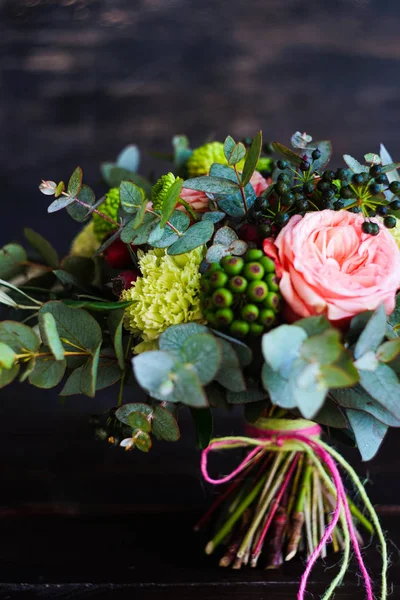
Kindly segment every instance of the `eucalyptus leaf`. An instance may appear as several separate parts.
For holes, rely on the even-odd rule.
[[[9,279],[15,275],[23,269],[23,263],[27,261],[27,254],[23,247],[18,244],[11,243],[2,247],[0,251],[0,277],[4,279]]]
[[[296,400],[294,399],[291,386],[288,380],[283,377],[271,368],[268,363],[264,363],[262,370],[262,382],[270,397],[273,404],[286,409],[292,409],[296,407]]]
[[[40,316],[46,313],[52,314],[56,323],[58,333],[66,351],[75,351],[80,348],[90,353],[94,354],[101,343],[102,339],[102,332],[98,323],[87,311],[80,309],[74,309],[67,306],[62,301],[51,301],[44,304],[39,311]]]
[[[266,391],[261,388],[258,384],[259,383],[251,381],[253,382],[247,382],[246,389],[241,391],[236,391],[228,390],[226,394],[226,398],[229,404],[241,404],[245,405],[251,403],[259,402],[266,399],[267,395]]]
[[[129,426],[133,429],[138,429],[146,433],[150,433],[152,427],[151,420],[148,420],[145,414],[144,414],[139,411],[131,412],[128,416],[128,422]]]
[[[307,339],[307,334],[303,329],[294,325],[282,325],[263,335],[262,342],[262,349],[263,355],[266,361],[274,371],[278,371],[285,376],[295,359],[299,356],[303,342]]]
[[[54,317],[50,312],[39,313],[39,320],[40,332],[42,340],[45,345],[49,347],[56,361],[62,361],[64,358],[64,348],[59,335]]]
[[[249,149],[243,169],[241,181],[242,185],[245,186],[249,183],[252,176],[255,170],[260,156],[262,145],[262,133],[260,130],[255,136]]]
[[[92,354],[85,363],[82,368],[81,377],[80,388],[82,393],[90,397],[94,397],[95,395],[97,384],[97,376],[101,344],[99,344]]]
[[[212,263],[220,263],[221,259],[230,254],[230,250],[222,244],[214,244],[209,247],[206,254],[206,258],[207,262]]]
[[[198,333],[192,335],[185,340],[182,345],[181,351],[185,361],[185,368],[193,368],[199,379],[203,386],[212,381],[217,373],[221,363],[222,357],[222,350],[217,340],[210,333]]]
[[[380,364],[378,368],[374,371],[359,371],[360,377],[360,384],[374,399],[398,419],[400,419],[400,405],[399,401],[400,395],[400,384],[396,373],[388,366],[384,364]]]
[[[220,211],[209,211],[211,212],[207,212],[202,215],[202,220],[205,221],[212,221],[213,223],[217,223],[224,219],[226,215],[225,214],[224,212]]]
[[[209,176],[202,176],[186,180],[184,183],[184,189],[190,189],[209,193],[222,195],[235,193],[239,191],[239,184],[231,180],[211,175]]]
[[[104,178],[107,183],[111,188],[120,186],[121,182],[129,180],[142,189],[147,197],[150,197],[151,193],[151,186],[148,181],[136,173],[134,172],[118,166],[113,163],[103,163],[101,166],[101,171]]]
[[[193,335],[208,333],[209,330],[203,325],[195,323],[188,323],[184,324],[174,325],[166,329],[159,337],[159,350],[176,352],[180,355],[181,350],[186,340]]]
[[[369,167],[361,164],[354,158],[349,155],[345,154],[344,153],[343,158],[348,167],[350,168],[353,173],[368,173],[369,169]]]
[[[342,411],[339,406],[328,397],[325,401],[321,409],[317,413],[314,417],[315,422],[328,427],[339,428],[347,428],[347,421]]]
[[[168,190],[166,194],[163,202],[162,217],[160,223],[160,227],[164,228],[167,222],[170,218],[174,211],[179,199],[183,186],[183,180],[178,178],[174,182]]]
[[[115,414],[119,421],[125,424],[129,425],[129,415],[136,412],[139,412],[144,415],[149,416],[154,414],[154,409],[147,404],[141,403],[127,403],[118,408]]]
[[[318,335],[314,335],[305,340],[301,347],[301,354],[304,359],[310,362],[317,362],[321,365],[329,365],[335,362],[339,357],[343,349],[343,347],[340,341],[340,334],[338,330],[334,329],[329,329]]]
[[[169,223],[182,233],[186,231],[190,223],[190,219],[184,212],[176,210],[169,219],[164,228],[161,228],[160,223],[152,230],[148,239],[148,243],[154,247],[163,248],[170,246],[179,239],[179,235],[170,227]]]
[[[223,226],[216,233],[213,240],[214,244],[221,244],[227,247],[234,241],[238,239],[238,236],[234,230],[227,226]]]
[[[337,403],[342,407],[352,409],[359,411],[363,411],[370,414],[384,424],[391,427],[400,427],[400,419],[397,419],[381,405],[367,394],[358,384],[356,387],[335,390],[331,393]]]
[[[172,442],[180,439],[180,430],[176,419],[172,413],[166,408],[157,405],[154,410],[152,423],[153,427],[153,434],[159,439]]]
[[[6,344],[0,341],[0,370],[5,369],[11,369],[14,365],[16,354],[12,348]]]
[[[122,376],[122,372],[116,360],[112,358],[100,357],[97,370],[96,391],[104,389],[113,385],[120,380]]]
[[[175,135],[172,140],[172,144],[174,148],[174,163],[178,170],[181,170],[186,164],[188,160],[192,153],[192,151],[189,146],[189,142],[188,138],[184,135]]]
[[[381,362],[385,363],[390,362],[400,355],[400,338],[396,338],[383,343],[382,345],[378,347],[377,352],[377,359]]]
[[[253,359],[253,354],[251,350],[245,343],[222,332],[217,330],[211,330],[216,336],[226,340],[231,343],[238,357],[240,362],[243,367],[250,365]]]
[[[274,152],[275,152],[296,166],[299,166],[302,161],[302,157],[289,148],[278,142],[275,142],[271,145]]]
[[[371,460],[376,454],[387,432],[388,427],[377,420],[372,416],[364,412],[348,409],[346,412],[357,442],[357,445],[361,454],[363,461]]]
[[[380,305],[369,320],[365,328],[362,332],[355,347],[354,354],[355,358],[357,359],[370,350],[376,351],[376,350],[384,338],[386,329],[386,314],[383,305]]]
[[[27,240],[30,244],[39,254],[44,260],[46,264],[53,268],[58,268],[59,264],[59,259],[58,255],[56,251],[50,243],[42,236],[29,228],[24,228],[24,234]]]
[[[74,203],[69,204],[66,208],[67,212],[72,218],[78,222],[84,222],[90,215],[95,204],[96,200],[94,193],[90,187],[85,184],[81,188],[78,195],[77,195]],[[84,205],[80,204],[77,200],[85,204]]]
[[[169,352],[161,351],[151,351],[140,354],[132,359],[132,363],[135,376],[140,386],[155,397],[158,397],[160,389],[165,382],[170,380],[170,376],[173,374],[177,364],[177,361]]]
[[[83,369],[83,365],[82,365],[72,371],[65,383],[60,393],[60,396],[81,395],[81,378]]]
[[[177,255],[185,253],[205,244],[211,239],[214,231],[214,226],[212,222],[208,221],[200,221],[191,226],[177,241],[168,248],[168,255]]]
[[[314,316],[304,318],[296,321],[296,326],[302,328],[306,332],[308,337],[314,336],[318,336],[322,334],[331,328],[331,325],[324,315]]]
[[[144,218],[146,214],[148,201],[145,198],[144,199],[141,206],[140,207],[137,211],[135,217],[134,217],[132,226],[134,230],[136,230],[143,224]]]
[[[125,360],[123,344],[122,335],[123,331],[123,327],[124,309],[119,310],[110,312],[107,321],[109,329],[110,335],[112,339],[119,366],[122,371],[125,367]]]
[[[6,369],[0,368],[0,389],[3,388],[11,383],[17,376],[20,370],[20,366],[17,362],[11,369]]]
[[[190,367],[188,369],[184,364],[176,368],[174,375],[174,390],[172,395],[167,400],[177,402],[193,407],[204,407],[208,405],[207,398],[198,376]]]
[[[312,142],[308,144],[304,152],[309,158],[312,165],[312,171],[322,171],[326,167],[329,162],[332,155],[332,143],[328,140],[321,140],[323,141]],[[312,159],[312,151],[317,148],[321,154],[319,159],[315,160]]]
[[[34,368],[29,376],[29,383],[34,386],[45,389],[49,389],[59,384],[65,373],[66,363],[65,359],[61,360],[55,360],[53,356],[40,356],[36,358]]]
[[[140,161],[140,151],[136,145],[127,145],[119,154],[116,161],[117,166],[121,168],[125,169],[131,172],[135,172],[138,170]]]
[[[144,199],[144,193],[142,189],[136,185],[131,181],[122,181],[119,187],[120,193],[120,202],[122,206],[126,213],[135,213],[139,210],[143,203]]]
[[[40,346],[40,341],[33,329],[26,325],[18,322],[6,320],[1,322],[0,323],[0,341],[10,347],[15,352],[19,354],[25,352],[36,353]]]
[[[75,202],[75,197],[71,196],[64,196],[64,195],[56,199],[48,206],[47,211],[50,215],[51,214],[64,209]]]
[[[67,189],[70,196],[76,197],[79,193],[81,189],[82,184],[83,174],[81,167],[77,166],[71,176],[68,183]]]
[[[134,230],[134,219],[131,219],[122,229],[120,237],[123,242],[127,244],[133,243],[136,245],[142,245],[147,243],[150,235],[152,231],[160,221],[158,217],[150,213],[146,213],[144,217],[142,225],[138,229]]]
[[[233,142],[233,147],[229,142],[227,148],[225,140],[224,148],[225,156],[229,165],[233,166],[240,162],[246,155],[246,148],[242,142],[236,143],[230,138]],[[229,135],[227,139],[230,137]]]
[[[221,339],[219,343],[222,349],[222,359],[218,370],[215,376],[215,380],[228,390],[235,392],[241,392],[246,390],[246,385],[237,354],[229,342],[225,340]]]

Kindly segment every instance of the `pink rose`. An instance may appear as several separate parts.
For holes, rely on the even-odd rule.
[[[209,211],[209,200],[205,192],[183,188],[181,192],[180,196],[184,201],[188,203],[195,212],[203,213]],[[175,207],[179,210],[185,211],[185,207],[181,204],[179,204]]]
[[[209,200],[205,192],[204,192],[183,188],[180,197],[190,205],[195,212],[203,213],[209,211]],[[257,197],[261,195],[262,193],[269,185],[267,181],[259,172],[255,171],[250,180]],[[183,211],[185,210],[184,206],[178,204],[177,209]]]
[[[250,182],[252,185],[254,189],[255,193],[257,197],[261,195],[268,187],[269,186],[269,182],[257,171],[255,171],[252,176],[250,180]]]
[[[382,225],[377,237],[362,232],[363,217],[343,210],[339,211],[325,210],[308,213],[303,217],[294,215],[275,240],[282,268],[281,292],[291,310],[300,317],[323,314],[331,321],[338,321],[348,319],[361,312],[376,309],[382,302],[388,315],[394,310],[396,292],[400,286],[400,252],[391,234]]]

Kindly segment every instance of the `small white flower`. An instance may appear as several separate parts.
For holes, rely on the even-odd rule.
[[[57,183],[53,181],[46,181],[42,180],[42,182],[39,186],[40,191],[45,195],[54,195],[56,191],[57,185]]]
[[[135,445],[134,439],[130,437],[131,438],[127,438],[123,439],[120,443],[120,446],[125,448],[126,451],[128,451],[134,447]]]

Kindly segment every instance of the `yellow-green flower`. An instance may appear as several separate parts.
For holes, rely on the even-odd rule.
[[[120,202],[120,197],[119,188],[111,188],[106,195],[105,199],[99,207],[99,211],[103,214],[109,217],[115,221],[118,221],[118,210]],[[93,214],[94,232],[100,242],[108,233],[116,229],[117,227],[94,212]]]
[[[271,158],[267,157],[260,157],[258,161],[256,166],[256,170],[260,172],[263,171],[272,171],[273,167],[273,161]]]
[[[77,235],[74,239],[71,246],[70,250],[70,254],[74,256],[86,257],[91,258],[100,246],[100,242],[94,232],[94,224],[92,219]]]
[[[168,191],[175,181],[176,179],[173,173],[169,172],[168,174],[162,176],[155,184],[152,189],[152,194],[151,199],[153,208],[157,209],[162,210],[165,197]]]
[[[208,175],[210,169],[213,163],[217,163],[226,165],[228,164],[224,154],[224,147],[223,143],[217,142],[212,142],[195,149],[189,158],[187,164],[187,168],[189,177],[195,177],[204,175]],[[244,159],[237,164],[237,169],[242,170],[244,163]]]
[[[161,333],[170,326],[193,321],[204,322],[200,307],[200,279],[199,266],[203,257],[203,248],[198,248],[190,252],[176,256],[168,256],[163,249],[154,249],[145,253],[139,250],[138,258],[142,276],[138,278],[132,287],[122,293],[121,300],[133,302],[126,310],[124,322],[126,328],[134,334],[140,334],[143,342],[134,348],[134,352],[138,353],[155,348],[157,340]]]

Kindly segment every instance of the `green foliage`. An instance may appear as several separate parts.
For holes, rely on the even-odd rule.
[[[55,269],[59,268],[59,259],[58,255],[56,251],[50,243],[42,236],[29,228],[24,228],[24,234],[26,238],[29,243],[38,253],[43,259],[46,264]]]
[[[358,359],[370,350],[375,351],[384,338],[386,329],[386,313],[382,304],[373,314],[366,325],[359,338],[355,347],[354,354],[355,358]]]
[[[152,231],[159,222],[160,220],[157,216],[146,212],[141,225],[136,230],[134,227],[135,224],[134,219],[132,219],[126,223],[121,232],[121,239],[124,243],[129,244],[142,245],[147,243],[150,235]]]
[[[161,406],[156,406],[154,409],[152,423],[153,433],[157,439],[168,441],[177,441],[180,437],[180,430],[176,418],[168,409]]]
[[[349,409],[348,408],[347,413],[348,418],[356,439],[358,448],[364,461],[371,460],[376,454],[387,432],[388,427],[376,419],[371,415],[365,412]]]
[[[159,226],[163,229],[172,215],[179,200],[180,195],[183,187],[183,179],[176,179],[175,181],[168,190],[165,196],[162,209],[162,217]]]
[[[177,229],[180,233],[184,233],[188,228],[190,223],[190,219],[184,212],[176,210],[169,219],[167,224],[162,228],[160,223],[156,225],[149,235],[148,243],[154,247],[159,248],[165,248],[171,245],[179,239],[179,234],[174,230]],[[171,225],[175,228],[173,229],[170,225]]]
[[[10,347],[16,354],[23,354],[27,352],[33,354],[37,352],[40,346],[40,341],[34,330],[24,324],[18,322],[5,320],[7,321],[0,322],[0,341]]]
[[[19,364],[15,364],[9,369],[0,368],[0,389],[10,384],[17,376],[20,370],[20,366]]]
[[[17,244],[10,243],[2,247],[0,251],[0,277],[4,279],[8,279],[14,276],[23,270],[23,264],[27,259],[27,254],[23,247]]]
[[[112,339],[116,355],[120,369],[123,370],[125,367],[125,361],[123,343],[123,326],[124,310],[120,308],[119,310],[113,311],[108,315],[108,324],[110,335]]]
[[[64,348],[61,341],[57,328],[56,322],[54,316],[48,312],[40,313],[39,318],[40,333],[43,343],[47,345],[51,351],[56,361],[62,361],[64,358]]]
[[[232,183],[235,187],[225,190],[225,192],[215,192],[215,198],[220,209],[224,211],[228,215],[234,217],[240,217],[244,216],[246,211],[243,200],[242,192],[238,183],[238,179],[234,170],[230,166],[214,163],[210,170],[210,178],[213,177],[225,180]],[[251,184],[249,182],[244,188],[243,192],[245,196],[247,208],[250,209],[254,204],[256,197],[254,190]],[[243,187],[242,181],[240,184]]]
[[[145,195],[143,189],[136,185],[131,181],[122,181],[119,187],[120,191],[120,203],[126,213],[130,214],[135,213],[141,208],[145,199]]]
[[[79,308],[75,309],[67,306],[61,301],[51,301],[44,304],[39,311],[39,315],[43,315],[49,313],[53,316],[56,323],[57,330],[63,344],[65,350],[70,351],[74,349],[79,349],[85,351],[89,354],[94,355],[102,341],[102,334],[101,329],[97,321],[86,311]]]
[[[93,190],[88,186],[85,183],[81,188],[78,195],[77,194],[77,199],[84,204],[81,204],[77,201],[75,201],[66,207],[67,213],[76,221],[81,223],[88,219],[91,213],[93,208],[95,208],[96,199]]]
[[[11,369],[15,363],[16,354],[12,348],[6,344],[0,341],[0,369]]]
[[[219,344],[222,349],[222,355],[219,369],[218,370],[215,375],[215,380],[228,390],[235,392],[243,392],[246,388],[246,384],[237,354],[231,344],[224,339],[219,340]]]
[[[262,145],[262,133],[260,130],[254,137],[251,145],[247,155],[242,174],[241,183],[243,186],[247,186],[255,170],[260,156]]]
[[[293,164],[294,166],[298,167],[302,161],[302,157],[289,148],[278,142],[275,142],[271,145],[274,152],[275,152],[286,160]]]
[[[214,230],[213,222],[207,221],[202,221],[197,223],[196,223],[183,233],[176,242],[173,243],[168,249],[168,255],[179,255],[190,251],[208,242],[212,237]]]
[[[187,137],[183,135],[177,135],[172,138],[172,143],[174,150],[174,163],[178,171],[181,171],[186,164],[192,153],[192,151],[189,146],[189,141]]]
[[[239,184],[231,180],[216,176],[211,175],[209,176],[202,176],[186,180],[184,183],[184,188],[206,192],[212,194],[227,195],[238,192],[239,188]]]
[[[59,384],[64,375],[66,367],[66,363],[65,359],[59,360],[55,360],[53,355],[49,355],[47,356],[40,356],[36,358],[33,369],[29,376],[29,383],[37,387],[47,389],[54,387]],[[46,346],[41,349],[46,350]]]
[[[67,188],[68,194],[72,197],[77,197],[81,189],[82,185],[83,173],[81,167],[78,166],[74,171],[71,176],[69,180]]]
[[[138,170],[140,162],[140,151],[136,145],[128,145],[120,152],[117,158],[116,163],[117,166],[123,169],[125,169],[131,172],[135,172]]]
[[[356,159],[349,155],[346,154],[342,156],[344,160],[347,165],[353,173],[368,173],[369,169],[369,167],[361,164]]]
[[[218,229],[214,237],[212,246],[209,247],[206,254],[206,259],[209,263],[218,262],[225,256],[234,255],[239,256],[244,255],[248,248],[247,243],[238,239],[238,236],[234,230],[227,226],[225,226]]]
[[[224,154],[227,161],[229,165],[233,166],[240,162],[246,155],[246,148],[242,142],[236,143],[234,139],[230,136],[227,136],[224,143]]]

